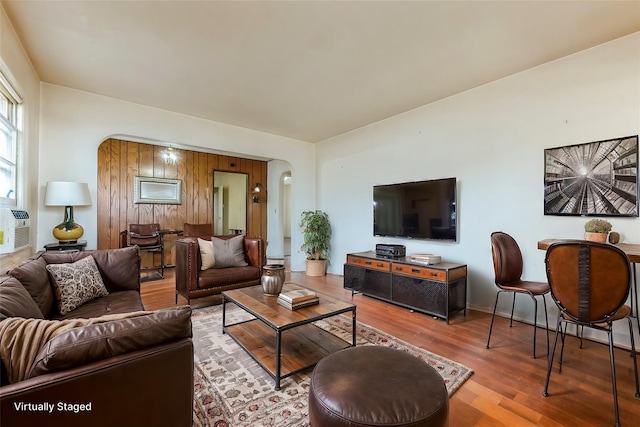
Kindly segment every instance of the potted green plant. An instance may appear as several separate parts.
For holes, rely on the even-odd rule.
[[[608,233],[612,230],[612,225],[608,221],[601,219],[594,218],[590,220],[585,223],[585,232],[584,239],[587,240],[605,243],[607,239]]]
[[[305,252],[307,257],[306,274],[310,276],[323,276],[326,272],[326,264],[329,252],[329,248],[331,231],[331,225],[329,219],[328,214],[320,210],[313,211],[304,211],[301,215],[300,226],[302,230],[303,242],[301,250]]]

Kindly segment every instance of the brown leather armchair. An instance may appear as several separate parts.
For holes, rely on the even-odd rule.
[[[209,223],[203,224],[198,224],[184,223],[183,228],[183,237],[209,237],[213,235],[213,225]]]
[[[243,247],[246,266],[202,269],[202,263],[199,244],[197,237],[187,237],[176,240],[176,304],[178,300],[178,295],[182,295],[190,303],[190,298],[200,298],[221,293],[223,291],[260,284],[264,266],[266,262],[265,248],[263,239],[244,236]],[[241,235],[226,235],[224,236],[212,236],[226,240],[236,237]],[[205,240],[211,240],[211,237],[199,236]]]

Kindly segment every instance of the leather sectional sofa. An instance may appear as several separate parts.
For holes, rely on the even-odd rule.
[[[140,261],[138,247],[129,248],[61,253],[39,252],[0,278],[0,350],[2,354],[2,379],[0,385],[0,424],[4,427],[37,425],[48,426],[191,426],[193,414],[193,349],[191,326],[191,307],[185,306],[145,313],[140,294]],[[92,256],[108,294],[90,300],[67,312],[61,309],[60,299],[62,287],[46,266],[54,265],[64,268]],[[62,326],[71,328],[48,339],[21,378],[15,381],[14,362],[25,356],[25,349],[36,339],[43,339],[38,332],[43,328],[58,328]]]

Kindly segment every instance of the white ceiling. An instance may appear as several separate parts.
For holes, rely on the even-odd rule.
[[[311,142],[320,141],[469,89],[640,30],[640,1],[287,1],[5,1],[1,1],[42,81],[194,116]]]

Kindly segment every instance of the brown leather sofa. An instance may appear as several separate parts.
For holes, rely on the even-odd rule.
[[[55,327],[71,319],[84,324],[50,338],[40,350],[27,376],[23,379],[9,383],[7,364],[12,364],[12,360],[28,340],[22,335],[20,340],[6,341],[7,331],[0,338],[1,346],[12,351],[10,359],[2,361],[2,379],[0,385],[0,423],[3,427],[22,426],[157,426],[164,425],[188,427],[192,425],[193,387],[193,349],[191,326],[191,307],[185,306],[151,312],[137,313],[144,309],[140,295],[139,252],[137,246],[121,249],[100,250],[71,253],[39,252],[0,278],[0,326],[22,322]],[[46,268],[48,264],[71,263],[92,255],[109,295],[93,299],[63,315],[59,311],[55,291]],[[126,318],[84,325],[107,313]]]
[[[245,237],[243,242],[244,258],[247,265],[234,267],[202,269],[202,264],[198,237],[205,240],[211,240],[213,236],[195,236],[177,239],[175,244],[176,252],[176,304],[178,300],[178,295],[182,295],[190,303],[191,298],[200,298],[221,293],[223,291],[260,284],[261,277],[266,260],[264,241],[260,238]],[[214,236],[226,240],[239,236],[239,235]]]

